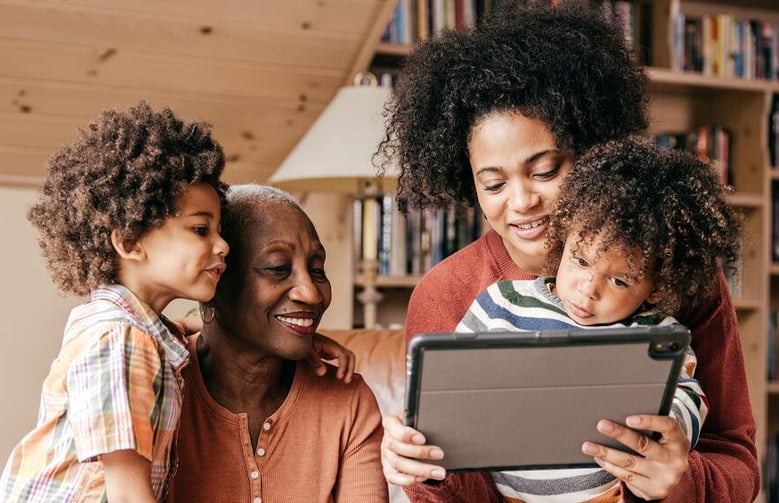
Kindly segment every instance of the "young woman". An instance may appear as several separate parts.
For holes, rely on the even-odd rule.
[[[577,2],[566,2],[554,8],[541,1],[518,5],[502,2],[504,9],[476,30],[448,33],[421,44],[409,57],[400,76],[391,107],[387,139],[380,148],[385,155],[398,157],[400,165],[399,203],[420,207],[443,206],[456,202],[479,203],[492,231],[432,269],[416,287],[407,309],[407,339],[420,332],[453,331],[478,293],[499,279],[531,279],[543,273],[547,252],[545,244],[551,211],[575,157],[591,146],[628,134],[641,133],[646,129],[646,75],[631,58],[619,28]],[[697,446],[689,452],[676,422],[667,417],[641,416],[638,427],[663,434],[659,442],[607,421],[599,431],[644,454],[651,461],[638,463],[620,451],[600,446],[591,453],[607,471],[622,481],[622,498],[628,502],[639,498],[630,490],[641,479],[642,494],[677,502],[713,502],[752,501],[759,490],[759,475],[752,417],[737,321],[722,273],[713,296],[701,304],[682,307],[679,319],[693,331],[692,347],[698,358],[697,376],[711,407]],[[398,417],[386,417],[381,459],[387,481],[404,486],[411,501],[504,502],[489,473],[447,474],[431,461],[445,455],[439,447],[426,445],[422,433],[402,426]]]

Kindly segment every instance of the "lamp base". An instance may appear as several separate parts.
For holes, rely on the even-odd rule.
[[[357,300],[363,304],[363,313],[364,325],[366,329],[372,329],[376,327],[377,319],[377,306],[383,299],[384,295],[377,290],[375,286],[378,273],[378,260],[364,259],[360,262],[364,281],[364,287],[362,291],[357,294]]]

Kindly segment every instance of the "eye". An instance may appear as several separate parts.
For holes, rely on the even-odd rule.
[[[571,258],[574,263],[580,267],[588,267],[589,263],[583,258],[576,256],[572,256],[572,258]]]
[[[204,225],[193,226],[193,231],[197,234],[201,236],[205,236],[208,234],[209,230],[208,226]]]
[[[498,183],[488,184],[484,184],[483,186],[483,190],[487,192],[496,192],[498,191],[505,186],[505,182],[496,182]]]
[[[628,283],[618,278],[612,278],[611,280],[615,286],[619,287],[620,288],[625,288],[630,287]]]
[[[328,280],[326,272],[324,268],[315,267],[310,269],[311,278],[318,282],[323,282]]]
[[[562,164],[563,163],[558,162],[549,169],[545,166],[540,168],[540,172],[534,173],[532,177],[542,180],[549,180],[555,178],[559,174]]]

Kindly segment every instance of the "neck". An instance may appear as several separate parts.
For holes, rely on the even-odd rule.
[[[236,413],[253,411],[273,404],[280,405],[290,388],[294,374],[295,363],[273,356],[257,354],[239,343],[238,339],[225,332],[214,319],[212,323],[205,325],[198,340],[197,355],[203,381],[212,397],[223,406]]]

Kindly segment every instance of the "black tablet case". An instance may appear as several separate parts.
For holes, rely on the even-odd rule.
[[[410,341],[407,352],[405,423],[421,431],[429,443],[443,447],[446,456],[439,464],[453,471],[579,467],[595,467],[592,457],[581,454],[581,443],[588,440],[626,450],[623,446],[598,433],[595,424],[601,419],[609,419],[622,424],[629,414],[668,414],[690,337],[688,329],[681,325],[649,327],[557,330],[532,332],[497,332],[462,334],[421,334]]]

